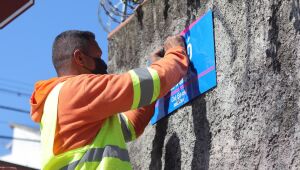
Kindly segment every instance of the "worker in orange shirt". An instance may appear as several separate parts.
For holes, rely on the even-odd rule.
[[[34,121],[40,123],[41,129],[42,157],[42,169],[80,169],[123,170],[132,169],[126,147],[126,142],[136,139],[143,131],[153,114],[154,110],[155,101],[159,98],[163,96],[186,74],[189,62],[186,52],[184,42],[181,36],[168,37],[164,44],[164,54],[163,58],[153,63],[147,68],[137,68],[122,74],[107,74],[106,70],[107,66],[101,58],[102,52],[97,43],[93,33],[86,31],[69,30],[57,36],[53,44],[52,57],[53,64],[56,70],[58,77],[36,83],[34,91],[31,98],[31,116]],[[160,54],[156,52],[151,56],[156,57]]]

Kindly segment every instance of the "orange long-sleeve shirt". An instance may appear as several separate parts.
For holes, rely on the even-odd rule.
[[[154,104],[134,110],[130,110],[133,100],[133,83],[129,73],[125,73],[119,75],[113,74],[101,75],[85,74],[74,76],[66,76],[37,82],[31,98],[31,117],[36,122],[40,122],[43,114],[43,109],[45,100],[52,89],[60,82],[66,81],[59,94],[58,112],[56,132],[54,142],[54,153],[57,154],[84,146],[91,143],[100,130],[103,122],[110,116],[123,112],[132,124],[138,137],[141,134],[148,123],[153,114],[154,108]],[[159,96],[162,97],[186,74],[189,62],[184,48],[180,47],[176,47],[168,50],[163,58],[149,66],[153,69],[156,70],[159,76],[161,89]]]

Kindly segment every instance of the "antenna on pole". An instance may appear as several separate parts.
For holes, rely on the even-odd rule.
[[[129,16],[133,14],[137,6],[141,4],[144,0],[99,0],[98,15],[98,19],[100,24],[104,31],[108,33],[113,30],[116,26],[125,21]]]

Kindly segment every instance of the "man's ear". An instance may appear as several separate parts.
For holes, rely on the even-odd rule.
[[[83,59],[83,54],[79,49],[75,49],[77,50],[74,50],[73,55],[75,57],[73,57],[76,64],[80,66],[84,66],[85,64],[84,57]]]

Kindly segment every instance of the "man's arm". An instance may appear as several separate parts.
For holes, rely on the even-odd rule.
[[[148,106],[142,107],[138,109],[134,110],[132,110],[119,114],[119,115],[121,122],[122,129],[126,142],[134,140],[142,134],[145,128],[153,115],[155,108],[155,101],[154,103]],[[162,49],[158,49],[151,54],[148,58],[148,61],[151,63],[161,60],[164,55],[164,49],[160,48]]]
[[[155,101],[154,103],[148,106],[145,106],[138,109],[132,110],[122,113],[119,114],[122,129],[124,137],[126,142],[134,140],[142,134],[145,128],[149,122],[153,114],[155,106]]]
[[[84,117],[88,116],[91,121],[102,120],[112,115],[134,109],[149,105],[155,101],[160,97],[165,95],[175,84],[179,82],[182,77],[186,74],[189,62],[186,54],[185,47],[179,43],[165,47],[166,52],[164,58],[154,63],[149,68],[142,68],[134,69],[126,73],[119,75],[81,75],[68,82],[66,82],[62,90],[63,96],[60,100],[68,100],[68,104],[64,106],[61,106],[65,114],[70,113],[74,114],[82,112],[89,113],[88,115],[80,115]],[[67,89],[77,89],[71,92]]]

